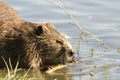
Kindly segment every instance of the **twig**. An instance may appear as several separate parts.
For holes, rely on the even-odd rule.
[[[53,72],[59,69],[66,67],[68,65],[57,65],[56,67],[55,65],[53,69],[48,69],[50,70],[45,71],[45,73],[49,73],[48,74]]]
[[[66,9],[63,5],[61,5],[56,2],[51,0],[46,0],[48,1],[60,8],[64,10],[66,14],[70,17],[75,25],[78,26],[82,33],[84,33],[91,36],[91,37],[97,41],[106,48],[108,48],[108,44],[107,46],[103,41],[99,39],[100,38],[90,32],[84,28],[84,26],[79,23],[73,16],[70,11],[71,10]]]

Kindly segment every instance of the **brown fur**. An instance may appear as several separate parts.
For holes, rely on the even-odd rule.
[[[24,68],[29,68],[31,65],[34,69],[35,68],[42,66],[54,65],[62,63],[64,64],[67,62],[71,61],[73,58],[73,51],[69,43],[65,37],[58,32],[52,24],[48,23],[43,23],[39,24],[30,22],[28,22],[19,17],[19,15],[10,7],[1,1],[0,2],[0,66],[1,68],[5,67],[5,64],[2,58],[4,58],[7,63],[9,64],[9,59],[11,62],[14,68],[18,60],[19,62],[19,67]]]

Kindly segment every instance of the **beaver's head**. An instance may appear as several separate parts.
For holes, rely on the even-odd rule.
[[[35,62],[37,58],[38,59],[36,63],[37,63],[41,66],[54,65],[62,63],[66,64],[64,63],[71,62],[73,59],[73,55],[74,53],[71,45],[68,41],[65,36],[61,34],[57,31],[56,31],[55,27],[51,24],[49,23],[45,23],[47,24],[42,24],[38,26],[33,29],[32,33],[29,33],[28,38],[30,42],[28,45],[29,46],[33,48],[31,48],[33,52],[37,52],[35,53],[36,54],[32,53],[32,56],[29,57],[33,57],[34,55],[33,62],[32,64],[31,62],[31,65],[34,64],[34,60]]]
[[[19,62],[20,60],[19,66],[24,68],[30,66],[35,67],[46,66],[60,64],[62,63],[65,64],[68,62],[71,62],[73,59],[73,55],[74,53],[71,45],[65,37],[65,36],[59,33],[52,24],[48,23],[41,24],[27,23],[28,22],[21,24],[21,27],[13,27],[13,31],[9,32],[9,34],[7,34],[11,36],[5,36],[8,38],[12,37],[10,41],[9,39],[6,43],[8,44],[4,45],[5,52],[6,51],[8,51],[9,55],[8,57],[12,57],[10,58],[14,60],[12,61],[15,62],[15,58],[19,57]],[[14,59],[12,58],[15,57]]]

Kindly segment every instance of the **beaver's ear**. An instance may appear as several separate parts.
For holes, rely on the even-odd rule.
[[[38,26],[35,32],[37,35],[41,35],[43,32],[43,27],[42,26]]]

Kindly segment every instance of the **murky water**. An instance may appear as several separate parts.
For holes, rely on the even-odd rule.
[[[79,60],[77,64],[69,66],[66,68],[61,69],[51,74],[47,74],[42,75],[43,80],[119,80],[120,78],[120,54],[117,50],[120,46],[120,17],[119,12],[120,14],[120,8],[119,3],[120,5],[120,0],[53,0],[57,2],[56,3],[63,6],[68,10],[70,10],[71,13],[80,24],[84,25],[84,29],[85,28],[92,33],[98,36],[102,41],[110,47],[106,49],[95,40],[92,39],[92,37],[89,37],[85,40],[80,41],[80,50],[79,57],[77,57]],[[79,37],[81,32],[78,26],[74,25],[72,19],[68,16],[70,15],[66,14],[65,10],[60,8],[47,0],[4,0],[7,4],[11,5],[24,19],[28,21],[39,22],[49,22],[53,23],[60,32],[65,34],[69,36],[69,39],[72,44],[74,48],[76,48],[76,44],[78,44],[77,38]],[[93,57],[90,57],[90,49],[94,48],[94,52]],[[78,54],[75,55],[78,56]]]

